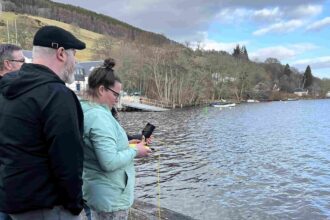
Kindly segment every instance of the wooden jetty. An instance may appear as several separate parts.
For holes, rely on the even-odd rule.
[[[119,103],[119,108],[123,110],[130,110],[149,111],[158,112],[170,110],[163,105],[161,105],[157,104],[159,103],[153,102],[145,102],[146,98],[144,98],[137,96],[126,96],[122,98]]]
[[[133,102],[124,102],[126,103],[121,103],[121,104],[123,108],[127,108],[139,110],[144,111],[151,111],[156,112],[167,111],[168,109],[163,108],[155,106],[139,103]]]

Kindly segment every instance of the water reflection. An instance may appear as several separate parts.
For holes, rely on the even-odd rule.
[[[125,128],[131,133],[141,130],[148,121],[156,125],[154,145],[156,151],[151,158],[137,160],[137,176],[136,197],[157,205],[157,171],[159,162],[161,193],[161,205],[191,216],[197,219],[325,219],[330,218],[330,142],[329,138],[330,128],[330,117],[327,110],[330,109],[330,100],[278,102],[239,105],[234,108],[221,110],[209,107],[152,113],[134,112],[121,113],[121,121]]]

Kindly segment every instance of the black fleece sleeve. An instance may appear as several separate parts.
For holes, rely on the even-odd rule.
[[[83,207],[82,192],[82,180],[83,158],[83,145],[79,123],[79,116],[81,109],[79,102],[77,102],[75,95],[63,85],[54,83],[49,85],[50,94],[43,107],[44,131],[43,131],[46,137],[47,144],[49,147],[48,152],[50,160],[50,164],[57,187],[59,191],[61,201],[61,205],[75,215],[78,215],[81,211]]]
[[[137,140],[142,140],[142,134],[137,134],[131,135],[127,134],[128,140],[139,139]]]

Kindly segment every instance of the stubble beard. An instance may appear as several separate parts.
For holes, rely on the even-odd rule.
[[[69,60],[65,63],[64,69],[62,73],[63,81],[68,84],[72,84],[75,81],[74,74],[75,67],[74,62],[71,62],[71,59]]]

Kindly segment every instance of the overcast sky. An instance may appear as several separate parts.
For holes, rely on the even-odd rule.
[[[262,61],[269,57],[275,57],[284,64],[288,63],[302,71],[306,69],[307,64],[311,66],[313,75],[323,78],[324,77],[330,78],[330,0],[201,0],[82,0],[57,0],[55,1],[74,5],[107,15],[147,31],[163,34],[169,38],[181,42],[201,42],[205,49],[225,50],[231,53],[236,44],[245,45],[248,51],[250,59]]]

